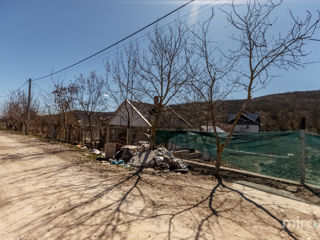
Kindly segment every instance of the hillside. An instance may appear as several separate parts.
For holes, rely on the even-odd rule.
[[[308,130],[314,132],[320,133],[320,90],[314,91],[295,92],[276,94],[264,96],[252,99],[247,108],[247,112],[255,113],[256,112],[260,113],[261,121],[263,125],[263,131],[283,131],[299,129],[301,117],[306,117]],[[208,119],[205,113],[205,103],[190,103],[177,106],[174,108],[187,119],[197,126],[201,125],[205,125]],[[244,100],[227,100],[220,103],[217,114],[219,117],[219,123],[223,125],[227,122],[228,114],[237,112]],[[189,108],[194,109],[191,111],[184,111]]]

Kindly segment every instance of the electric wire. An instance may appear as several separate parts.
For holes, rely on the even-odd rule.
[[[39,77],[33,78],[33,81],[38,81],[57,74],[75,66],[90,59],[107,50],[121,43],[135,35],[141,32],[157,23],[176,12],[197,0],[189,0],[188,2],[173,10],[154,21],[148,24],[136,31],[119,40],[104,48],[87,57],[82,59],[77,62],[70,65],[52,73]]]
[[[91,60],[95,62],[118,49],[113,49],[110,51],[102,55],[98,56],[99,54],[108,50],[130,38],[135,35],[141,32],[169,16],[190,4],[191,3],[198,0],[191,0],[186,3],[166,14],[154,21],[141,28],[133,33],[130,34],[116,42],[97,52],[77,62],[59,70],[41,77],[36,78],[32,79],[32,82],[38,81],[44,79],[48,77],[51,77],[57,74],[65,71],[70,70],[66,72],[69,73],[73,70],[72,68],[77,66],[78,68],[75,69],[81,69],[81,67],[77,65],[86,62],[86,66],[90,65],[91,67],[92,63],[93,62],[88,62],[86,61],[93,59]],[[155,31],[153,30],[152,30],[143,35],[138,37],[134,39],[128,43],[123,44],[120,48],[124,48],[125,46],[130,44],[131,42],[135,42],[144,38],[149,34]],[[198,11],[199,11],[211,4],[207,3],[197,9],[196,9],[191,12],[180,17],[181,19],[191,15]],[[0,98],[5,98],[18,91],[25,86],[28,82],[29,81],[25,81],[22,86],[21,86],[17,89],[5,95],[1,95]],[[175,21],[177,20],[175,19],[164,25],[160,26],[162,28],[169,25]],[[43,87],[42,89],[41,87],[42,91],[44,91]],[[40,87],[39,84],[38,87]]]
[[[15,93],[16,92],[17,92],[25,86],[28,82],[29,81],[25,81],[20,87],[15,90],[14,90],[9,93],[5,95],[1,95],[0,98],[5,98],[10,96],[10,95]]]
[[[125,43],[119,47],[111,49],[108,51],[102,54],[99,54],[99,56],[96,56],[88,61],[82,63],[76,66],[74,66],[69,69],[65,71],[65,75],[66,75],[74,71],[76,71],[82,69],[83,67],[87,67],[91,66],[113,52],[118,51],[119,48],[124,48],[133,42],[137,42],[141,40],[141,39],[145,39],[148,35],[154,32],[156,30],[151,30],[143,35],[136,38],[132,40],[130,40],[130,42]],[[197,12],[200,13],[205,8],[210,5],[211,5],[211,3],[207,3],[196,9],[186,14],[185,14],[178,18],[181,19],[182,19],[191,15]],[[174,19],[174,20],[167,23],[159,27],[162,28],[163,28],[171,24],[177,20],[178,19]]]

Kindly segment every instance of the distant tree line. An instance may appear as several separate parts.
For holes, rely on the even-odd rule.
[[[51,92],[41,96],[41,103],[33,97],[31,100],[31,117],[30,132],[35,135],[40,135],[69,142],[82,142],[85,138],[89,137],[89,142],[92,146],[96,146],[100,143],[97,141],[97,129],[101,129],[101,119],[97,116],[97,112],[106,110],[107,103],[103,95],[104,91],[103,89],[105,80],[99,77],[93,72],[87,77],[81,75],[67,84],[63,82],[53,83],[53,88]],[[28,101],[25,93],[19,90],[17,93],[13,93],[3,106],[2,119],[7,129],[23,132],[26,127],[26,114]],[[102,137],[100,133],[98,137]]]

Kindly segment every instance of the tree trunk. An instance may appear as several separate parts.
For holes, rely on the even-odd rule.
[[[126,145],[130,145],[130,127],[127,126],[126,131]]]
[[[156,130],[158,125],[160,114],[160,113],[159,111],[156,115],[154,122],[151,127],[150,145],[150,149],[153,150],[155,146]]]
[[[68,142],[68,129],[66,125],[64,128],[64,138],[65,142],[69,143]]]
[[[90,135],[91,143],[90,143],[92,146],[92,142],[95,148],[96,146],[97,145],[93,135],[93,130],[91,126],[89,127]]]
[[[44,122],[42,122],[41,127],[41,135],[43,135],[44,131]]]
[[[71,142],[71,138],[72,128],[70,125],[68,128],[68,137],[67,140],[69,144]]]
[[[95,148],[96,147],[97,147],[96,141],[94,140],[93,131],[91,120],[91,116],[88,116],[89,131],[90,133],[90,144],[91,146],[93,142]]]
[[[217,155],[215,167],[215,171],[214,173],[216,177],[219,177],[219,173],[221,164],[221,160],[223,149],[222,150],[219,146],[217,149]]]
[[[57,138],[57,129],[54,125],[53,127],[52,138],[55,139]]]
[[[131,134],[130,129],[131,123],[129,114],[128,113],[128,118],[126,130],[126,144],[129,145],[131,144],[131,136],[130,136]]]

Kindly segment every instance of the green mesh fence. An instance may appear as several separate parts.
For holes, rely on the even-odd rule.
[[[300,137],[300,131],[295,131],[291,132],[254,133],[238,134],[234,134],[229,144],[225,149],[222,156],[223,162],[230,167],[265,175],[296,181],[300,181],[300,148],[301,144]],[[163,144],[172,149],[183,149],[198,150],[205,156],[211,159],[215,159],[216,155],[216,145],[213,133],[178,131],[157,131],[156,144]],[[320,185],[320,136],[314,136],[306,133],[306,182],[315,185]],[[224,135],[219,136],[223,142]]]
[[[320,136],[316,135],[308,134],[307,132],[306,136],[305,147],[305,155],[306,155],[305,159],[306,179],[306,183],[312,184],[313,185],[320,186]]]

